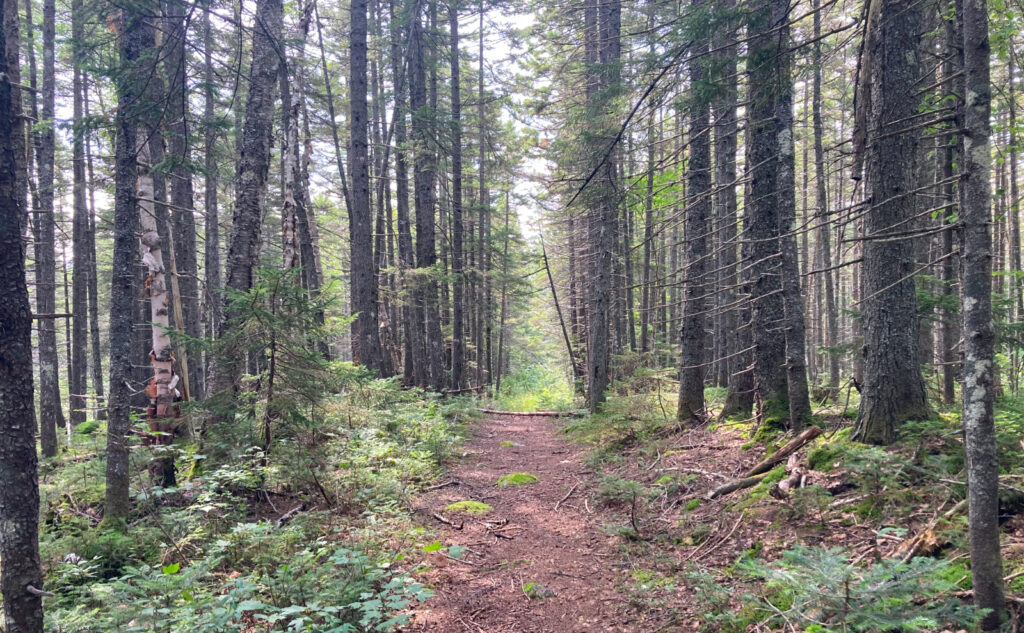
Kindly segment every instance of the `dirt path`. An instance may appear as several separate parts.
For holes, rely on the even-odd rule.
[[[631,611],[615,588],[629,577],[627,570],[617,563],[616,538],[601,531],[602,519],[593,499],[588,500],[585,480],[590,474],[579,458],[580,451],[557,433],[557,419],[519,416],[492,416],[474,425],[465,455],[449,474],[450,479],[459,483],[439,488],[418,499],[416,508],[425,521],[436,525],[443,545],[468,547],[460,561],[451,560],[442,551],[432,555],[436,567],[430,574],[436,596],[416,610],[409,632],[527,633],[610,632],[643,630],[641,615]],[[488,515],[478,517],[445,512],[447,505],[462,500],[479,500],[494,508]],[[495,484],[501,475],[528,471],[541,479],[533,485],[499,487]],[[435,512],[463,528],[458,530],[433,517]]]

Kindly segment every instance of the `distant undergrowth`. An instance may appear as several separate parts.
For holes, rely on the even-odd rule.
[[[508,411],[525,412],[545,410],[566,411],[575,408],[572,388],[563,372],[550,366],[532,365],[517,370],[502,379],[501,390],[494,400],[495,408]]]

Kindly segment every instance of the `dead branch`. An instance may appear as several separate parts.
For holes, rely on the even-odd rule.
[[[439,521],[457,530],[463,530],[464,524],[462,523],[456,524],[438,513],[432,513],[432,516]]]
[[[751,477],[770,471],[777,464],[785,460],[792,454],[814,439],[821,435],[822,429],[816,426],[810,426],[800,434],[770,456],[766,458],[753,467],[744,474],[745,479]]]
[[[573,485],[567,493],[556,503],[554,507],[554,511],[558,511],[560,505],[568,499],[573,493],[579,485],[579,481]]]

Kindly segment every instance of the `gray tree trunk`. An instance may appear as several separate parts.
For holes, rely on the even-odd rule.
[[[180,309],[184,323],[175,323],[188,337],[199,339],[202,335],[200,322],[198,268],[194,211],[193,169],[190,154],[190,131],[188,125],[189,110],[185,45],[189,5],[179,0],[164,0],[164,47],[163,70],[167,86],[165,118],[168,145],[171,216],[171,238],[166,247],[176,270],[171,270],[176,291],[174,299]],[[179,365],[187,365],[187,383],[191,397],[205,393],[201,364],[197,355],[187,354],[182,345],[177,351]]]
[[[85,148],[84,144],[83,73],[80,65],[84,55],[84,6],[81,0],[75,0],[72,4],[72,43],[74,66],[72,77],[73,106],[72,165],[73,194],[72,243],[73,255],[71,317],[72,331],[69,390],[70,394],[70,421],[73,427],[86,420],[88,402],[86,398],[87,388],[88,315],[88,267],[89,255],[87,237],[90,229],[89,212],[86,196]]]
[[[146,17],[124,10],[121,15],[119,50],[122,72],[116,85],[118,102],[125,105],[117,109],[115,116],[115,185],[111,296],[109,327],[110,365],[104,519],[106,525],[117,526],[130,512],[129,480],[129,449],[131,428],[132,354],[133,342],[138,215],[136,186],[138,168],[135,156],[138,124],[146,106],[143,102],[145,79],[153,69],[140,60],[151,44],[152,25]]]
[[[462,134],[460,80],[460,60],[457,4],[453,1],[449,6],[449,23],[451,42],[451,109],[452,113],[451,154],[452,183],[451,196],[452,248],[452,300],[453,304],[452,319],[453,340],[452,345],[452,366],[451,387],[457,391],[462,389],[464,381],[465,340],[464,327],[464,275],[462,191]],[[501,344],[499,345],[499,373],[500,369]]]
[[[778,47],[774,62],[776,68],[774,77],[776,136],[776,195],[779,217],[780,272],[785,324],[785,363],[789,410],[789,423],[792,431],[801,431],[811,414],[806,363],[805,311],[801,288],[796,231],[795,165],[793,101],[789,28],[789,15],[790,5],[788,0],[776,0],[773,4],[773,22],[776,26]]]
[[[920,38],[921,9],[913,0],[882,0],[868,27],[876,32],[865,48],[863,63],[870,65],[870,100],[861,107],[869,107],[866,170],[869,208],[865,216],[863,251],[862,309],[864,370],[861,389],[861,405],[853,438],[867,443],[889,444],[896,440],[899,425],[906,420],[926,418],[929,412],[918,357],[917,316],[913,243],[908,239],[892,239],[892,235],[907,231],[915,210],[917,133],[905,130],[907,120],[918,113],[918,42]]]
[[[222,283],[220,249],[220,236],[218,198],[219,173],[217,167],[217,120],[213,62],[213,40],[210,22],[210,7],[203,8],[204,104],[204,210],[205,214],[204,265],[204,276],[205,290],[203,298],[206,316],[205,338],[212,340],[219,336],[221,330],[223,301],[219,293]],[[207,357],[205,367],[208,371],[210,359]]]
[[[41,113],[33,113],[41,125],[35,126],[34,143],[36,163],[37,191],[35,259],[36,309],[37,314],[52,314],[56,312],[55,291],[56,278],[55,257],[54,188],[54,163],[55,145],[54,122],[55,98],[55,0],[44,0],[43,7],[42,38],[43,42],[43,69],[41,100],[42,104]],[[39,421],[43,454],[49,458],[57,454],[56,426],[64,426],[60,391],[55,319],[39,319],[37,323],[39,352]]]
[[[283,22],[283,6],[281,0],[259,0],[256,9],[256,27],[253,32],[252,58],[239,160],[236,168],[234,213],[225,266],[225,287],[240,292],[246,292],[252,287],[253,271],[258,259],[264,199],[266,192],[272,142],[274,105],[277,90]],[[234,401],[244,366],[242,354],[225,351],[212,366],[210,391],[219,402],[215,402],[215,422],[229,422],[233,419]],[[225,297],[225,325],[230,324],[237,316],[231,309],[229,299]]]
[[[962,411],[969,508],[969,527],[972,583],[975,605],[989,611],[982,621],[982,630],[998,630],[1005,610],[999,526],[998,455],[993,414],[995,388],[993,376],[995,359],[992,307],[992,283],[991,190],[990,119],[991,111],[990,54],[987,4],[985,0],[964,0],[962,4],[964,75],[967,99],[964,105],[964,166],[962,178],[961,299],[963,342]]]

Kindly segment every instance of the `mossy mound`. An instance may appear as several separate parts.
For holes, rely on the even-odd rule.
[[[500,446],[503,447],[515,447],[520,445],[515,442],[507,440],[500,442]]]
[[[505,486],[513,486],[535,484],[539,482],[539,478],[533,474],[522,472],[518,472],[502,476],[498,480],[497,485],[504,487]]]
[[[89,420],[81,423],[73,428],[73,433],[79,435],[92,435],[99,427],[99,423],[93,420]]]
[[[444,508],[446,512],[455,513],[462,513],[474,515],[484,515],[492,511],[492,507],[486,503],[470,500],[466,500],[453,503]]]

